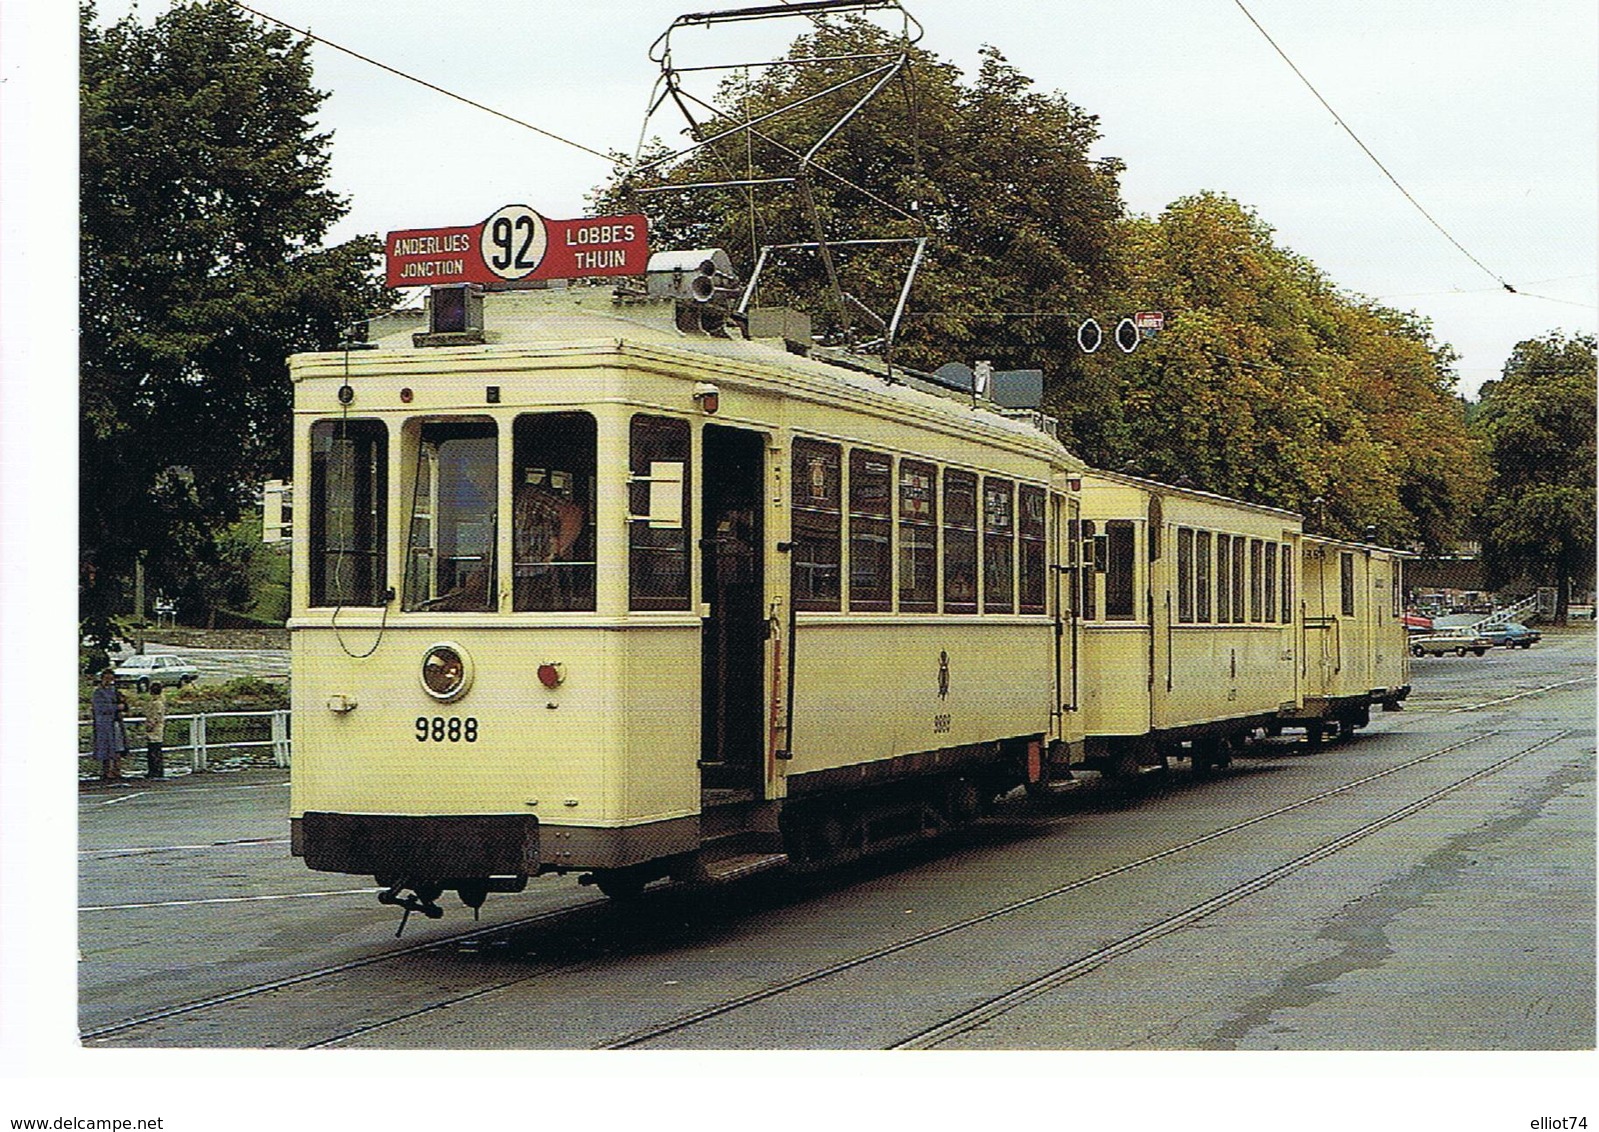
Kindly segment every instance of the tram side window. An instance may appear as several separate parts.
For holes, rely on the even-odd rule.
[[[1228,623],[1232,618],[1230,577],[1231,573],[1231,536],[1219,532],[1216,536],[1216,619],[1218,623]]]
[[[1209,623],[1211,619],[1211,598],[1212,532],[1201,530],[1195,532],[1194,556],[1195,560],[1195,618],[1198,623]]]
[[[1107,558],[1105,566],[1105,618],[1112,620],[1132,620],[1136,615],[1134,566],[1135,568],[1135,526],[1133,520],[1108,520],[1105,525]]]
[[[1341,600],[1341,611],[1344,616],[1355,616],[1354,556],[1350,553],[1342,553],[1340,564]]]
[[[415,611],[493,611],[497,606],[495,550],[498,512],[497,428],[491,421],[424,422],[418,436],[406,565],[404,609]]]
[[[631,418],[629,463],[630,481],[629,514],[636,516],[649,514],[652,467],[657,464],[676,464],[684,468],[681,502],[682,525],[678,528],[652,528],[647,519],[634,519],[629,522],[629,609],[640,611],[689,610],[691,601],[690,562],[691,513],[690,500],[690,428],[687,421],[675,418],[636,414]]]
[[[1194,530],[1180,526],[1177,533],[1177,619],[1179,623],[1194,623]]]
[[[841,559],[841,452],[837,445],[808,440],[795,440],[793,450],[792,507],[792,548],[794,575],[794,601],[796,610],[833,611],[839,610]]]
[[[902,612],[936,612],[937,586],[937,533],[936,466],[909,460],[901,460],[899,475],[899,607]]]
[[[1247,540],[1242,536],[1234,536],[1232,546],[1232,621],[1236,623],[1244,623],[1246,618],[1245,560]]]
[[[984,580],[983,611],[989,613],[1009,613],[1014,611],[1015,505],[1014,483],[985,476],[983,483],[984,493]]]
[[[944,613],[977,613],[977,477],[971,473],[946,469],[944,480]]]
[[[514,428],[513,519],[513,610],[520,611],[595,610],[595,521],[596,421],[590,413],[569,412],[518,416]]]
[[[1293,612],[1293,561],[1290,544],[1283,544],[1281,548],[1281,619],[1284,624],[1290,624],[1294,621]]]
[[[1082,567],[1083,571],[1082,592],[1082,612],[1085,619],[1097,619],[1097,601],[1098,575],[1103,565],[1096,553],[1098,545],[1095,522],[1091,520],[1083,520],[1081,526]]]
[[[887,611],[892,609],[891,537],[891,512],[892,458],[882,454],[853,448],[850,452],[850,483],[849,557],[850,581],[849,608],[853,611]]]
[[[317,421],[311,429],[311,493],[310,504],[309,605],[314,606],[383,606],[386,588],[387,434],[382,422],[361,420]]]
[[[1263,573],[1264,589],[1263,610],[1265,622],[1276,622],[1277,588],[1277,543],[1267,542],[1264,547],[1264,564]]]
[[[1022,613],[1040,614],[1046,612],[1046,580],[1047,564],[1046,519],[1047,495],[1043,487],[1020,485],[1018,489],[1019,539],[1018,611]]]
[[[1249,620],[1253,623],[1260,623],[1263,619],[1262,599],[1263,589],[1262,567],[1263,545],[1261,539],[1250,539],[1249,545]]]

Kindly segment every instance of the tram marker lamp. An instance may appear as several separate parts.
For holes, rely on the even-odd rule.
[[[699,383],[694,387],[693,398],[698,408],[708,415],[714,415],[719,409],[719,387],[713,384],[705,383]]]
[[[552,690],[564,683],[565,677],[565,665],[557,662],[547,662],[539,665],[537,671],[538,678],[543,686]]]

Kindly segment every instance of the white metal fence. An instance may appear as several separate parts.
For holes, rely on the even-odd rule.
[[[257,752],[270,755],[272,766],[287,768],[291,760],[290,712],[285,709],[268,711],[203,713],[167,716],[168,735],[172,734],[175,726],[184,727],[185,742],[164,745],[164,758],[170,766],[186,756],[189,765],[194,772],[205,771],[215,760],[234,759],[242,752],[246,760],[253,761]],[[141,758],[145,748],[142,716],[130,716],[125,719],[130,758]],[[94,760],[92,721],[79,719],[79,760]]]

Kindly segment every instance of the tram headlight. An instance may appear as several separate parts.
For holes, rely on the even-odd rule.
[[[432,697],[441,701],[455,700],[466,693],[471,681],[471,667],[466,653],[458,646],[451,643],[441,643],[431,647],[424,656],[421,667],[421,679],[424,690]]]

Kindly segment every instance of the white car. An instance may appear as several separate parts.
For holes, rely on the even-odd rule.
[[[130,656],[114,669],[115,682],[119,685],[131,685],[141,692],[146,692],[153,683],[159,683],[164,687],[179,687],[193,682],[199,678],[199,669],[191,663],[177,656],[148,654]]]

